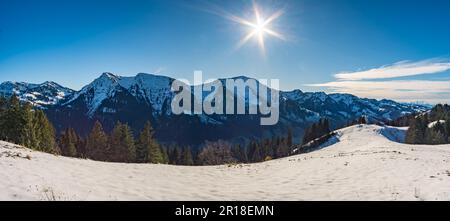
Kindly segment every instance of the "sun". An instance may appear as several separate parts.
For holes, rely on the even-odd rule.
[[[229,15],[229,19],[245,26],[250,27],[249,31],[238,43],[236,47],[238,49],[248,42],[252,38],[257,40],[260,48],[264,54],[265,52],[265,39],[266,35],[272,36],[285,41],[285,37],[281,34],[271,29],[270,25],[274,21],[280,17],[283,13],[282,9],[275,12],[275,13],[267,17],[263,17],[258,6],[254,1],[253,6],[254,17],[255,15],[254,21],[250,21],[233,15]]]

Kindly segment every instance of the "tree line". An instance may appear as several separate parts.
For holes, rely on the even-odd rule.
[[[313,123],[309,128],[307,128],[303,137],[303,141],[302,144],[306,144],[311,141],[320,137],[331,132],[329,122],[329,120],[325,118],[321,118],[317,123]]]
[[[176,144],[166,148],[168,153],[169,163],[171,164],[184,165],[211,165],[260,162],[287,156],[292,153],[292,142],[293,136],[292,131],[290,128],[285,136],[275,136],[271,138],[250,141],[247,145],[241,144],[235,144],[231,142],[223,140],[211,141],[206,141],[200,146],[198,151],[192,151],[192,148],[186,147],[178,147]]]
[[[112,130],[109,134],[104,131],[102,124],[98,121],[96,121],[89,135],[84,139],[77,134],[73,128],[68,128],[63,132],[58,140],[58,143],[61,150],[61,154],[65,156],[74,157],[87,158],[100,161],[136,163],[168,163],[169,159],[166,151],[158,143],[154,137],[154,130],[150,122],[147,122],[135,140],[133,132],[128,124],[117,122]]]
[[[409,122],[409,127],[406,134],[405,142],[409,144],[446,144],[450,143],[450,107],[446,104],[439,104],[434,107],[428,112],[417,115],[411,118]]]

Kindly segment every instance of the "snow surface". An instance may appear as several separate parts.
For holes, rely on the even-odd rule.
[[[440,121],[435,121],[428,124],[428,128],[432,128],[436,126],[435,125],[439,122],[440,124],[444,124],[447,122],[444,120],[438,120]]]
[[[450,145],[429,146],[425,145],[408,145],[392,141],[392,137],[387,139],[386,134],[400,136],[403,129],[370,125],[359,125],[339,130],[332,144],[313,152],[261,163],[214,166],[184,166],[95,162],[90,160],[74,159],[33,151],[0,141],[0,200],[6,200],[450,200]]]

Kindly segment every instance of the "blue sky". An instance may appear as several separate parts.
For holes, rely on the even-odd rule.
[[[284,35],[284,40],[265,35],[265,54],[261,50],[255,37],[237,50],[236,45],[249,31],[248,27],[226,18],[225,14],[231,14],[253,21],[252,1],[235,0],[227,1],[194,1],[104,0],[0,0],[0,81],[23,81],[36,83],[51,80],[78,90],[104,72],[111,72],[121,75],[130,76],[140,72],[157,73],[177,78],[192,79],[194,70],[202,70],[206,78],[228,77],[242,75],[258,78],[278,78],[282,89],[288,90],[298,88],[309,91],[346,92],[366,97],[379,98],[389,98],[401,101],[422,101],[433,103],[450,101],[450,22],[450,1],[362,0],[321,0],[255,1],[263,17],[267,17],[281,9],[284,13],[270,24],[270,28]]]

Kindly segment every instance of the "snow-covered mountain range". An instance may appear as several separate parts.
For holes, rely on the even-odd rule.
[[[196,145],[206,140],[226,139],[231,140],[244,140],[272,136],[285,133],[288,128],[292,128],[298,141],[306,127],[323,117],[329,118],[333,127],[340,126],[363,115],[373,122],[380,121],[392,120],[409,113],[424,111],[430,108],[424,105],[398,103],[390,100],[380,100],[360,98],[350,94],[327,94],[322,92],[280,91],[280,122],[273,126],[260,126],[259,115],[172,115],[170,104],[174,95],[171,89],[172,78],[158,75],[140,73],[133,77],[124,77],[108,73],[103,74],[78,92],[61,86],[53,82],[46,82],[42,84],[36,84],[5,82],[0,85],[0,94],[8,96],[15,94],[19,96],[21,100],[27,101],[40,108],[44,108],[58,131],[71,127],[75,128],[79,133],[86,135],[89,131],[94,121],[100,120],[107,131],[111,129],[117,121],[127,122],[135,131],[139,131],[148,119],[152,122],[156,130],[157,137],[164,142],[175,142],[191,145]],[[245,76],[235,77],[247,80]]]
[[[35,106],[42,108],[46,108],[57,104],[61,101],[70,98],[75,92],[74,90],[64,87],[56,83],[51,81],[47,81],[41,84],[33,84],[22,82],[14,82],[8,81],[0,84],[0,95],[8,97],[14,94],[19,97],[20,100],[24,101],[29,102]]]

